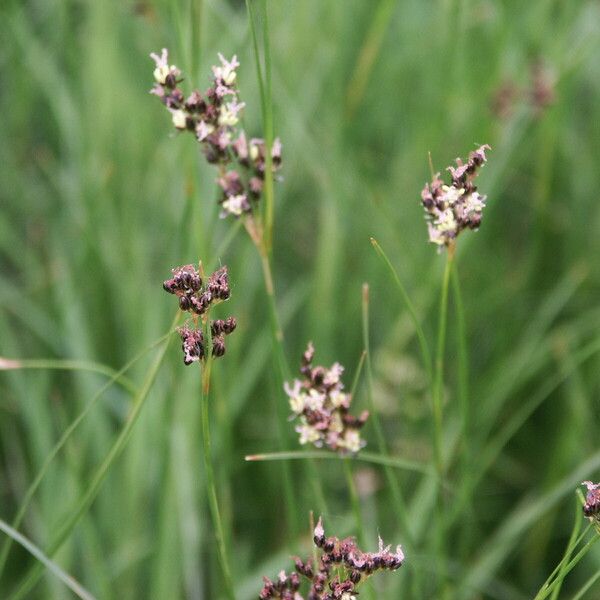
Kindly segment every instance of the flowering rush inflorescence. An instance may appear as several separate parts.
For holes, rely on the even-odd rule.
[[[205,322],[211,306],[229,299],[230,295],[227,267],[225,266],[212,273],[204,285],[200,273],[192,264],[172,269],[173,277],[163,282],[164,291],[177,296],[180,309],[194,314],[196,324],[199,316]],[[181,337],[185,365],[204,360],[206,356],[205,341],[204,333],[201,328],[191,327],[187,324],[177,330]],[[234,331],[237,322],[233,316],[224,320],[218,319],[209,321],[212,344],[212,356],[219,357],[225,355],[225,336]]]
[[[266,161],[266,145],[264,139],[254,138],[248,139],[243,129],[239,128],[239,118],[246,103],[240,102],[236,85],[237,74],[236,69],[240,66],[236,56],[229,61],[219,54],[220,66],[212,66],[213,76],[212,84],[203,95],[196,89],[186,98],[179,87],[181,72],[176,66],[168,64],[168,51],[164,48],[160,56],[154,53],[149,54],[156,64],[154,72],[155,85],[150,92],[159,98],[171,114],[173,124],[177,130],[192,132],[200,144],[207,161],[220,167],[217,182],[222,191],[219,201],[222,209],[221,217],[232,215],[237,217],[251,212],[261,196],[264,184]],[[271,147],[272,171],[277,171],[281,164],[281,142],[276,138]]]
[[[587,487],[587,492],[583,508],[583,512],[586,517],[599,523],[600,523],[600,483],[595,484],[590,481],[585,481],[581,484]]]
[[[274,582],[264,576],[264,585],[259,596],[260,600],[276,599],[291,600],[305,600],[299,591],[304,578],[311,584],[306,600],[356,600],[357,587],[375,572],[385,570],[394,571],[401,567],[405,559],[401,546],[397,546],[396,551],[392,553],[390,545],[385,547],[380,537],[378,551],[374,553],[367,553],[360,550],[352,537],[341,540],[336,537],[326,537],[321,518],[314,530],[314,543],[320,552],[316,565],[311,558],[303,562],[300,558],[295,558],[295,569],[289,574],[282,570]]]
[[[451,185],[446,185],[440,178],[440,173],[436,174],[431,182],[426,184],[421,193],[422,203],[425,209],[430,241],[440,247],[452,245],[462,230],[467,229],[477,230],[480,225],[486,198],[478,193],[474,181],[478,174],[479,169],[487,162],[485,151],[491,149],[486,143],[470,154],[465,165],[460,158],[456,159],[457,166],[447,168],[451,175]]]
[[[284,386],[293,414],[292,418],[300,418],[300,423],[295,429],[300,435],[300,444],[312,443],[317,447],[327,446],[334,451],[356,453],[367,444],[360,436],[360,430],[370,414],[365,410],[358,418],[350,414],[351,394],[345,393],[341,377],[344,370],[343,366],[336,362],[328,369],[322,366],[313,366],[314,348],[310,341],[303,355],[300,372],[305,376],[303,380],[294,380],[292,384],[286,382]]]

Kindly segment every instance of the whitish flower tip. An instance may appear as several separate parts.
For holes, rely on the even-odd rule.
[[[322,521],[322,517],[319,517],[319,518],[314,530],[314,535],[316,538],[320,538],[324,537],[324,529]]]

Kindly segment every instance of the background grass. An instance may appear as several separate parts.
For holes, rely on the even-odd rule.
[[[369,235],[377,238],[404,280],[432,346],[443,260],[428,243],[418,195],[429,174],[428,151],[437,171],[483,142],[493,146],[479,186],[489,199],[481,231],[462,237],[458,258],[470,362],[472,477],[476,484],[448,530],[449,594],[458,598],[530,599],[561,557],[572,527],[574,487],[583,479],[598,479],[599,371],[600,209],[598,204],[600,139],[600,8],[596,1],[388,0],[278,0],[269,3],[274,127],[284,144],[284,182],[275,185],[274,274],[288,360],[294,368],[308,339],[315,341],[318,362],[346,364],[349,386],[362,351],[361,285],[369,282],[374,397],[392,455],[430,462],[430,410],[415,331],[387,270],[370,246]],[[203,163],[192,136],[173,136],[170,120],[156,99],[148,95],[153,69],[148,53],[166,46],[186,77],[184,86],[206,88],[217,51],[240,57],[239,81],[248,133],[261,135],[261,111],[247,15],[243,2],[185,0],[125,1],[7,0],[2,5],[0,160],[0,356],[94,361],[117,370],[168,330],[175,308],[160,286],[172,266],[202,259],[229,264],[234,296],[220,313],[237,315],[239,328],[229,340],[227,357],[213,365],[212,424],[219,493],[239,599],[256,598],[262,579],[290,566],[289,554],[306,552],[309,540],[308,511],[319,510],[303,463],[290,463],[305,533],[298,539],[287,536],[280,463],[245,464],[244,454],[298,448],[292,434],[282,449],[277,436],[276,404],[287,401],[277,386],[259,258],[242,230],[220,251],[234,224],[218,220],[213,170]],[[100,598],[216,598],[222,589],[203,485],[198,370],[184,367],[174,342],[123,454],[112,467],[98,497],[55,558],[58,564]],[[0,518],[10,521],[57,439],[106,381],[105,374],[33,369],[0,372]],[[69,516],[124,423],[132,398],[128,385],[112,385],[53,462],[19,528],[43,550]],[[380,598],[411,597],[413,574],[435,571],[434,500],[429,477],[398,470],[417,547],[401,572],[376,581]],[[356,469],[367,536],[374,548],[378,531],[388,543],[405,541],[382,469],[364,464]],[[447,501],[454,508],[461,483],[460,447],[451,452],[459,428],[457,316],[450,304],[445,417],[450,473]],[[327,499],[326,528],[340,535],[351,532],[354,522],[343,474],[335,461],[315,462]],[[537,112],[528,100],[533,62],[540,60],[556,82],[554,104]],[[0,583],[0,598],[8,597],[36,559],[14,544]],[[600,553],[596,547],[564,582],[562,594],[567,599],[600,568]],[[522,90],[509,117],[499,118],[489,109],[495,93],[507,81]],[[66,598],[69,591],[49,573],[31,593],[30,598]],[[151,351],[126,374],[139,389],[157,350]],[[354,401],[359,408],[368,405],[363,382]],[[365,432],[372,451],[378,446],[371,424]],[[597,586],[584,597],[598,598]]]

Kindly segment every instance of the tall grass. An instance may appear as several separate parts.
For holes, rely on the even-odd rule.
[[[581,479],[599,479],[600,312],[597,305],[600,211],[597,200],[600,135],[599,8],[595,0],[452,1],[249,0],[254,31],[243,1],[153,0],[139,2],[7,1],[0,8],[3,24],[0,142],[0,357],[23,363],[0,363],[0,520],[13,541],[0,580],[0,597],[65,598],[65,580],[98,598],[222,598],[226,597],[208,509],[198,372],[184,367],[175,345],[139,355],[170,328],[173,308],[160,286],[172,266],[198,260],[228,265],[233,288],[228,310],[240,323],[223,358],[212,365],[209,415],[215,486],[236,599],[256,598],[263,576],[291,566],[288,556],[309,553],[309,512],[321,513],[335,535],[359,533],[373,550],[378,537],[404,544],[408,561],[397,574],[373,580],[375,598],[407,598],[484,598],[597,597],[600,553],[591,533],[574,545],[573,494]],[[283,139],[283,180],[269,185],[262,206],[269,233],[259,253],[239,226],[218,219],[214,173],[201,159],[192,136],[175,136],[159,104],[146,93],[152,84],[149,52],[167,46],[190,84],[205,88],[217,51],[240,57],[239,86],[246,104],[245,127],[251,135]],[[280,384],[296,367],[307,340],[312,338],[322,362],[352,365],[368,349],[354,404],[376,411],[364,433],[370,445],[349,463],[321,451],[299,452]],[[462,236],[447,283],[445,343],[436,349],[444,259],[427,242],[418,193],[429,176],[428,151],[438,169],[479,142],[493,146],[479,183],[489,200],[480,231]],[[555,82],[555,102],[538,112],[527,103],[531,63],[541,58]],[[489,109],[493,95],[507,80],[522,90],[511,114],[502,120]],[[432,400],[442,416],[432,444]],[[369,285],[368,314],[360,299],[364,281]],[[258,453],[274,460],[243,460]]]

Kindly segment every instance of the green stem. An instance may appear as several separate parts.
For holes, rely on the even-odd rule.
[[[373,400],[373,375],[370,346],[369,325],[369,286],[365,282],[363,286],[362,303],[362,317],[363,345],[365,352],[365,359],[367,378],[367,395],[370,417],[375,433],[380,453],[386,457],[390,456],[388,450],[383,431]],[[409,550],[415,546],[406,503],[397,480],[389,464],[385,464],[384,468],[387,482],[390,490],[398,518],[398,522],[401,530],[406,537],[406,545]],[[414,584],[418,593],[417,597],[422,597],[419,570],[415,568]]]
[[[219,559],[223,575],[223,580],[226,596],[231,600],[235,600],[235,593],[227,553],[224,533],[217,496],[212,455],[209,416],[209,402],[210,380],[212,361],[212,343],[210,325],[210,320],[206,318],[204,330],[206,359],[204,365],[201,365],[202,372],[201,385],[201,412],[203,447],[203,456],[205,471],[207,496],[216,539]]]
[[[414,306],[396,270],[387,256],[379,244],[374,238],[370,238],[371,244],[384,264],[388,269],[399,292],[402,300],[413,324],[417,337],[424,367],[427,373],[430,384],[431,385],[433,381],[433,369],[431,353],[427,340]]]
[[[259,249],[265,289],[267,297],[270,325],[274,352],[277,365],[275,372],[276,390],[283,390],[283,382],[291,378],[285,355],[283,344],[283,334],[276,305],[270,257]],[[297,503],[293,488],[292,475],[289,465],[283,464],[283,483],[286,508],[293,538],[298,535],[300,528]],[[286,415],[284,411],[285,405],[277,400],[276,405],[279,443],[284,446],[287,440],[286,429],[288,424]]]
[[[567,564],[574,549],[586,536],[591,528],[591,524],[578,536],[581,525],[581,502],[576,498],[576,517],[567,548],[563,557],[556,567],[555,567],[537,593],[539,594],[545,591],[549,586],[555,577]]]
[[[442,283],[437,338],[433,394],[433,407],[434,425],[433,438],[434,458],[441,485],[443,479],[444,467],[442,452],[443,452],[443,400],[444,370],[444,359],[447,325],[448,292],[450,275],[452,270],[453,254],[452,249],[449,247]]]
[[[361,511],[360,500],[356,487],[352,471],[351,461],[346,456],[343,461],[344,470],[353,513],[355,518],[356,533],[359,543],[362,548],[366,548],[366,540],[364,524]],[[365,589],[368,597],[374,600],[374,595],[372,587],[370,585],[366,585]]]
[[[344,471],[350,499],[351,505],[355,519],[356,533],[360,544],[364,549],[366,540],[365,539],[364,525],[361,512],[360,501],[354,480],[350,460],[345,456],[343,462]]]
[[[263,39],[264,73],[262,68],[252,0],[246,0],[246,4],[253,45],[259,90],[265,142],[265,174],[263,194],[264,198],[264,209],[263,222],[265,251],[270,253],[272,245],[272,233],[274,218],[274,197],[272,163],[272,157],[271,152],[274,134],[273,129],[273,118],[271,84],[271,58],[268,23],[268,15],[265,2],[261,4],[261,12],[263,23]]]
[[[447,258],[442,281],[437,340],[432,404],[434,421],[433,436],[434,461],[438,477],[437,493],[436,528],[436,549],[439,579],[443,587],[443,594],[445,595],[446,570],[445,543],[445,506],[443,494],[444,478],[443,439],[444,360],[447,324],[448,290],[454,254],[454,245],[447,248]]]
[[[274,199],[272,153],[274,134],[271,73],[271,54],[270,47],[267,2],[264,0],[261,5],[263,20],[263,46],[265,87],[263,119],[264,123],[265,151],[265,174],[264,185],[265,219],[264,225],[266,250],[270,252],[272,247],[274,216]]]
[[[361,450],[357,455],[352,457],[352,460],[374,464],[381,466],[406,470],[416,472],[435,477],[435,473],[430,470],[426,465],[398,457],[386,456]],[[323,450],[319,451],[305,450],[299,450],[297,451],[286,451],[248,455],[244,459],[249,462],[255,462],[285,460],[298,460],[321,459],[339,460],[349,458],[334,452]]]
[[[472,439],[471,424],[471,412],[469,398],[469,359],[467,345],[465,314],[457,263],[455,259],[452,271],[452,280],[457,332],[458,358],[458,395],[462,424],[462,492],[467,515],[465,526],[461,529],[462,541],[460,551],[463,560],[470,546],[475,518],[471,497],[468,493],[470,486],[472,453],[471,444]]]
[[[582,364],[589,358],[600,351],[600,339],[596,339],[571,355],[571,363],[546,381],[544,385],[535,392],[530,398],[511,414],[511,416],[496,435],[491,438],[487,446],[482,452],[479,467],[482,473],[476,473],[477,479],[481,479],[487,470],[493,464],[507,443],[526,422],[544,400],[548,398],[555,389],[574,371],[577,366]]]
[[[28,539],[6,523],[0,519],[0,530],[23,547],[64,583],[73,593],[83,600],[95,600],[94,596],[86,590],[71,576],[65,572],[55,563],[51,560],[34,544]]]
[[[31,369],[36,370],[48,370],[87,371],[100,374],[110,378],[110,384],[115,382],[122,386],[130,395],[134,395],[136,391],[135,385],[127,378],[110,367],[102,364],[91,361],[60,359],[0,359],[0,371],[5,370]]]
[[[560,568],[558,576],[564,578],[564,571],[566,567],[566,564],[570,558],[577,544],[577,537],[581,528],[582,523],[581,510],[581,504],[578,497],[575,498],[575,510],[573,527],[568,544],[563,557],[559,564]],[[551,600],[557,600],[562,586],[559,584],[554,590],[551,597]],[[586,530],[589,529],[590,525]]]
[[[561,585],[563,580],[568,574],[581,560],[596,542],[600,539],[600,535],[596,534],[586,544],[575,556],[572,560],[570,560],[564,568],[562,568],[559,576],[549,585],[544,587],[539,591],[534,600],[543,600],[548,597],[550,593],[552,593],[556,586]]]
[[[587,593],[600,577],[600,569],[591,577],[588,580],[579,590],[573,597],[571,600],[580,600]]]
[[[62,546],[68,538],[79,521],[91,506],[108,474],[110,469],[123,450],[141,413],[165,356],[169,340],[167,339],[147,374],[143,384],[135,399],[124,426],[105,458],[95,473],[88,487],[50,543],[46,553],[47,557],[52,557]],[[10,600],[19,600],[27,596],[42,574],[44,568],[37,564],[29,569],[23,582],[15,592],[10,596]],[[179,311],[173,322],[172,329],[179,318]]]
[[[139,360],[148,352],[170,336],[172,332],[168,332],[138,354],[108,380],[95,394],[87,405],[67,428],[58,441],[46,457],[43,464],[33,481],[28,488],[16,514],[11,524],[11,528],[18,529],[37,490],[48,471],[54,459],[65,445],[79,425],[90,412],[107,389],[114,383],[119,380],[123,381],[123,375]],[[3,572],[12,542],[10,538],[5,543],[0,554],[0,579]]]

